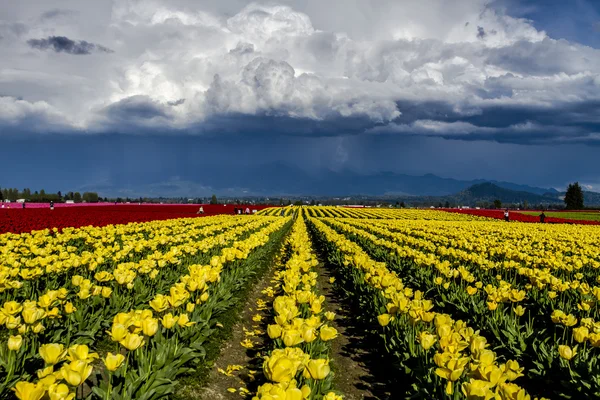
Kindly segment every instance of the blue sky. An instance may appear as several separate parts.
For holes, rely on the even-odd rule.
[[[375,174],[384,171],[417,175],[429,173],[459,179],[496,179],[537,186],[562,188],[575,179],[600,192],[600,165],[597,161],[600,135],[600,3],[588,0],[560,1],[474,0],[454,1],[286,0],[254,3],[238,0],[131,0],[113,1],[69,0],[26,0],[0,3],[0,156],[6,173],[0,174],[0,186],[43,187],[47,190],[98,190],[106,194],[139,193],[184,195],[233,194],[256,190],[250,177],[241,183],[237,171],[251,171],[257,179],[274,180],[284,193],[291,184],[273,170],[297,169],[316,176],[327,171]]]

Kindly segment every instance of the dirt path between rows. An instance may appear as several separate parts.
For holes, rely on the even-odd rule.
[[[250,336],[246,335],[245,329],[249,331],[256,329],[266,333],[266,313],[257,311],[257,302],[260,298],[270,304],[273,298],[262,293],[271,283],[278,264],[274,263],[272,267],[267,271],[258,283],[254,285],[249,294],[246,303],[240,313],[238,322],[233,326],[231,337],[222,344],[219,357],[215,360],[209,376],[207,385],[199,391],[194,399],[209,400],[219,400],[240,399],[240,387],[246,388],[255,394],[257,382],[262,382],[262,359],[260,355],[263,346],[268,338],[265,334]],[[232,365],[238,365],[244,368],[238,371],[234,371],[228,376],[218,371],[219,368],[226,371],[227,367]],[[254,342],[254,347],[250,349],[245,348],[241,344],[246,338]],[[263,317],[263,321],[254,321],[253,317],[258,314]],[[236,392],[228,392],[228,388],[235,388]],[[255,370],[255,374],[248,373]]]
[[[378,357],[369,350],[369,340],[366,336],[364,329],[354,324],[354,320],[350,308],[336,291],[335,286],[330,283],[330,279],[333,275],[329,269],[321,263],[319,270],[318,282],[320,293],[326,297],[325,308],[336,313],[336,318],[328,324],[338,330],[339,336],[331,342],[332,348],[331,356],[333,368],[335,374],[334,387],[344,394],[344,400],[381,400],[390,398],[390,394],[386,389],[386,385],[378,382],[372,371],[383,368]]]

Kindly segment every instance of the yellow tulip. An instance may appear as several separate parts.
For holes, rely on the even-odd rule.
[[[518,316],[520,317],[523,316],[526,310],[525,308],[520,305],[516,306],[518,307],[513,308],[513,312]]]
[[[308,362],[304,371],[304,378],[311,378],[317,380],[325,379],[330,373],[329,360],[325,359],[313,359]]]
[[[38,384],[42,385],[45,389],[47,389],[52,385],[56,383],[59,378],[56,377],[55,374],[51,374],[41,378],[38,382]]]
[[[113,323],[111,330],[111,332],[108,332],[111,337],[112,340],[116,342],[120,342],[120,341],[124,340],[128,333],[128,331],[125,325],[118,323]]]
[[[296,366],[292,360],[285,356],[272,356],[270,357],[266,357],[263,368],[266,377],[270,380],[277,383],[282,382],[287,382],[294,378],[297,370]]]
[[[391,316],[388,314],[382,314],[378,316],[377,319],[380,325],[384,327],[388,325],[391,319]]]
[[[159,326],[158,324],[158,320],[154,318],[147,318],[142,321],[142,330],[143,334],[150,337],[155,335],[157,331]]]
[[[493,395],[490,391],[492,384],[489,382],[471,378],[468,383],[463,383],[461,389],[464,395],[469,399],[473,398],[492,399]]]
[[[184,314],[179,315],[177,322],[180,327],[188,327],[193,325],[197,323],[196,322],[190,321],[189,318],[188,314],[184,313]]]
[[[81,345],[77,344],[70,347],[68,351],[69,356],[67,357],[69,361],[74,362],[72,361],[82,360],[88,362],[92,361],[99,358],[98,354],[94,352],[90,353],[87,345]]]
[[[48,389],[48,394],[51,400],[70,400],[75,397],[75,393],[71,393],[69,387],[64,384],[52,384]]]
[[[188,313],[192,313],[193,312],[195,308],[195,304],[190,302],[186,304],[186,310]]]
[[[290,388],[285,391],[285,400],[303,400],[303,395],[301,390],[297,388]]]
[[[559,353],[560,357],[568,361],[570,360],[577,354],[576,347],[572,349],[568,346],[566,345],[559,345]]]
[[[308,343],[312,343],[316,338],[315,329],[311,327],[305,327],[305,328],[302,332],[302,337],[304,342]]]
[[[107,298],[111,297],[112,293],[112,288],[108,287],[103,287],[101,291],[101,293],[102,297]]]
[[[4,303],[2,310],[6,315],[14,315],[19,313],[23,310],[23,306],[19,303],[15,301],[9,301]]]
[[[71,314],[76,311],[77,311],[77,308],[70,302],[66,302],[64,306],[64,312],[67,314]]]
[[[32,327],[32,331],[37,334],[38,334],[45,330],[45,328],[43,324],[42,323],[38,323]]]
[[[149,302],[149,305],[157,312],[162,312],[168,309],[169,305],[167,298],[167,297],[161,294],[157,294],[154,299]]]
[[[323,341],[328,341],[334,339],[338,334],[337,330],[335,328],[325,325],[321,327],[320,332],[320,339]]]
[[[21,381],[16,383],[15,387],[13,389],[17,398],[20,400],[40,400],[44,396],[45,392],[43,385],[27,382]]]
[[[436,336],[424,331],[419,334],[419,342],[425,351],[429,349],[435,344],[436,340]]]
[[[20,349],[22,345],[23,341],[23,339],[21,335],[11,336],[13,335],[11,335],[8,340],[8,349],[12,351],[16,351]]]
[[[32,308],[28,308],[23,310],[22,315],[24,322],[28,324],[33,325],[33,324],[40,319],[45,317],[46,313],[42,309]]]
[[[5,327],[8,329],[17,329],[21,324],[21,318],[20,316],[14,317],[16,316],[11,316],[9,315],[6,319],[5,323]]]
[[[305,384],[301,389],[302,394],[304,399],[308,399],[311,393],[311,387]]]
[[[328,311],[324,313],[325,318],[330,321],[334,320],[336,315],[334,312]]]
[[[54,373],[54,367],[51,365],[37,371],[38,380],[39,379],[41,379]]]
[[[292,347],[303,342],[302,332],[296,329],[284,329],[282,333],[282,339],[286,347]]]
[[[125,359],[125,357],[121,354],[117,354],[113,355],[113,354],[109,352],[106,356],[104,360],[104,362],[106,366],[109,371],[114,371],[118,369],[123,363]]]
[[[129,350],[132,351],[144,345],[145,342],[142,336],[138,335],[139,334],[128,333],[125,338],[121,341],[119,343]]]
[[[271,324],[273,325],[268,325],[267,330],[268,335],[271,339],[275,339],[281,337],[282,331],[282,329],[280,325],[276,324]]]
[[[581,326],[573,329],[573,338],[579,343],[586,341],[589,336],[589,330],[587,327]]]
[[[40,346],[39,352],[46,364],[53,365],[61,361],[64,357],[66,353],[62,344],[45,344]]]
[[[75,387],[81,384],[91,375],[92,371],[92,367],[85,361],[81,360],[77,360],[63,366],[60,371],[64,380],[70,385]]]
[[[178,317],[174,317],[171,313],[167,313],[169,314],[164,315],[161,320],[162,325],[167,329],[171,329],[172,328],[176,325],[178,321]]]

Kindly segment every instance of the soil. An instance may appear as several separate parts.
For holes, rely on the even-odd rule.
[[[262,349],[268,336],[266,334],[253,336],[246,336],[244,328],[249,331],[258,329],[266,333],[267,315],[264,311],[257,312],[257,300],[262,299],[269,304],[274,300],[261,292],[270,285],[276,267],[272,267],[252,289],[248,296],[246,303],[239,315],[239,319],[233,327],[231,338],[222,344],[219,357],[215,361],[209,375],[207,385],[193,398],[205,400],[215,400],[240,399],[239,387],[244,387],[254,393],[258,382],[262,382],[262,359],[260,355]],[[242,365],[242,370],[232,372],[232,376],[228,376],[218,372],[219,368],[226,370],[229,365]],[[248,338],[254,343],[253,349],[247,349],[239,344]],[[258,314],[262,316],[263,320],[259,322],[254,321],[253,317]],[[227,388],[235,388],[236,392],[229,392]],[[249,370],[257,371],[253,377]]]
[[[333,275],[329,269],[321,263],[319,270],[318,286],[321,294],[326,297],[325,308],[336,313],[336,318],[328,324],[336,329],[339,334],[331,343],[331,362],[335,374],[333,386],[343,394],[345,400],[378,400],[389,399],[391,394],[386,390],[386,386],[375,377],[379,375],[376,370],[386,367],[381,365],[378,357],[374,357],[369,345],[369,339],[366,335],[364,329],[354,323],[352,312],[335,290],[335,283],[331,284],[329,280]]]

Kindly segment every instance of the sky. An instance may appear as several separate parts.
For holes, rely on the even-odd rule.
[[[107,195],[126,193],[177,194],[204,196],[214,192],[232,195],[252,189],[252,176],[278,180],[283,192],[288,182],[273,170],[298,169],[314,176],[330,171],[375,174],[385,171],[413,175],[432,174],[455,179],[495,179],[536,186],[562,188],[576,180],[592,190],[600,190],[600,2],[589,0],[558,1],[480,0],[282,0],[278,2],[249,2],[238,0],[23,0],[0,2],[0,186],[42,188],[53,190],[99,190]],[[244,189],[232,176],[252,170]]]

